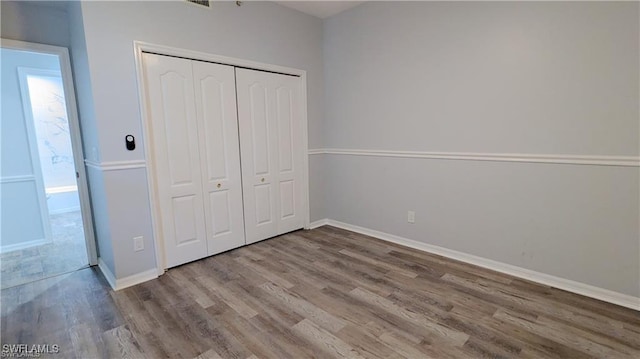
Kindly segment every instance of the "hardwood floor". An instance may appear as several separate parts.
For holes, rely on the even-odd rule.
[[[53,358],[306,358],[479,358],[483,357],[528,358],[640,358],[640,312],[620,307],[346,231],[327,226],[311,231],[299,231],[172,269],[158,279],[113,293],[95,268],[2,291],[2,344],[58,344],[61,352]]]

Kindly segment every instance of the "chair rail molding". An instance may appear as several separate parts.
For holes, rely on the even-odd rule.
[[[13,183],[24,182],[35,181],[36,179],[34,175],[17,175],[15,176],[10,176],[0,177],[0,183]]]
[[[116,161],[98,162],[86,159],[85,160],[85,165],[90,168],[99,170],[104,171],[111,171],[133,169],[142,168],[146,168],[146,161],[142,160]]]
[[[415,151],[404,151],[356,149],[320,148],[307,150],[309,155],[318,155],[322,154],[335,155],[405,158],[480,161],[535,163],[608,166],[631,167],[640,167],[640,156],[622,156],[588,155],[546,154],[502,153],[458,152],[437,152]]]

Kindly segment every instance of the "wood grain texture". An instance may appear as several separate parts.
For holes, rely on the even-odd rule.
[[[67,275],[2,290],[2,344],[59,344],[61,353],[42,357],[89,358],[453,358],[640,358],[640,312],[602,302],[336,228],[326,226],[310,231],[294,232],[172,269],[157,279],[114,293],[95,269],[86,269]]]

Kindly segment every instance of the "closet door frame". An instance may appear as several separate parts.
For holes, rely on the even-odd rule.
[[[151,210],[157,273],[162,276],[167,267],[165,260],[163,231],[160,221],[160,203],[157,190],[157,182],[154,176],[155,170],[153,151],[149,101],[146,95],[146,86],[144,75],[143,53],[150,53],[215,63],[256,70],[300,77],[302,87],[301,96],[301,115],[302,145],[304,153],[303,157],[302,180],[304,185],[303,194],[304,228],[308,230],[310,225],[309,208],[309,196],[308,143],[307,94],[307,76],[306,71],[298,69],[263,63],[174,47],[154,44],[138,41],[134,41],[133,45],[139,101],[142,121],[143,146],[145,153],[146,171]]]

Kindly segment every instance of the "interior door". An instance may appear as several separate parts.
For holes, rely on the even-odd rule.
[[[190,60],[145,53],[143,57],[148,103],[151,120],[151,126],[155,185],[158,197],[167,268],[172,267],[207,256],[207,241],[203,205],[201,164],[192,65]]]
[[[198,61],[192,61],[195,89],[196,116],[199,127],[199,146],[200,146],[205,222],[207,230],[208,254],[213,255],[245,244],[239,146],[234,67]]]
[[[302,164],[304,152],[302,145],[301,112],[301,81],[298,77],[237,68],[236,79],[242,167],[246,242],[251,243],[303,227],[303,203]]]

